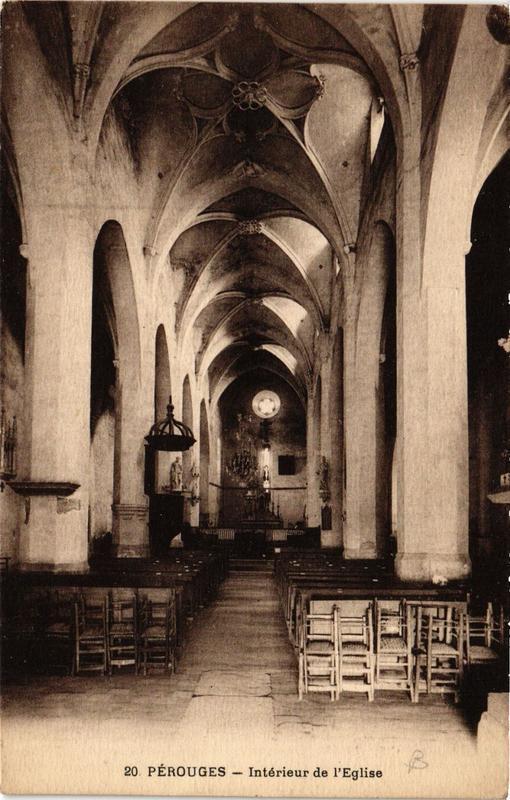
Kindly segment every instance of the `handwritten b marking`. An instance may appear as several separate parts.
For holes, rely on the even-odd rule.
[[[415,750],[412,755],[409,761],[406,765],[408,768],[408,775],[412,770],[419,769],[423,769],[428,767],[428,763],[424,759],[424,755],[423,751],[419,750]]]

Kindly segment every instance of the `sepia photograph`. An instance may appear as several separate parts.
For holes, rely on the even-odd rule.
[[[9,0],[1,7],[1,297],[0,346],[1,790],[7,795],[439,798],[506,798],[508,790],[508,558],[510,521],[510,6],[480,4],[185,2],[160,0]]]

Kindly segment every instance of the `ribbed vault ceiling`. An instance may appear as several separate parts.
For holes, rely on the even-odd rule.
[[[279,374],[303,397],[313,367],[315,340],[329,326],[337,266],[344,258],[344,248],[356,240],[366,178],[374,148],[374,115],[382,115],[379,91],[364,62],[340,34],[306,7],[201,4],[191,7],[163,29],[135,56],[118,86],[108,114],[123,126],[136,167],[137,179],[147,201],[147,242],[159,253],[167,253],[176,299],[176,329],[181,344],[193,342],[197,375],[208,374],[212,393],[222,390],[237,376],[256,364]]]

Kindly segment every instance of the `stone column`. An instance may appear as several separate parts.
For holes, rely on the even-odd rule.
[[[430,581],[436,574],[450,580],[466,577],[470,570],[468,551],[468,449],[464,261],[464,243],[459,241],[454,230],[459,224],[453,219],[447,222],[450,206],[440,208],[441,225],[428,230],[427,254],[422,258],[420,175],[421,155],[419,133],[417,129],[404,145],[404,155],[399,165],[397,204],[397,405],[398,501],[397,524],[398,551],[396,569],[400,579],[412,581]]]
[[[25,497],[20,525],[19,566],[23,570],[80,571],[88,569],[88,529],[90,418],[90,370],[93,236],[91,228],[81,205],[74,210],[70,197],[65,212],[55,204],[35,203],[26,207],[27,245],[23,254],[28,258],[25,360],[25,381],[24,436],[19,448],[20,453],[18,479],[13,488]]]
[[[334,430],[338,424],[338,420],[332,418],[331,411],[332,370],[331,353],[330,348],[331,344],[329,337],[323,346],[329,348],[324,354],[321,375],[321,411],[320,418],[321,434],[320,438],[321,448],[320,458],[325,457],[327,466],[328,477],[329,498],[320,498],[321,514],[321,547],[341,547],[341,528],[333,526],[332,509],[332,495],[339,490],[333,483],[332,465],[333,461],[333,446],[337,439],[336,434]],[[324,521],[329,517],[331,521],[330,529],[324,528]]]
[[[346,546],[344,554],[346,558],[375,558],[381,555],[383,540],[385,507],[383,502],[384,496],[381,490],[386,482],[384,421],[379,382],[379,363],[371,363],[366,361],[348,373],[348,377],[354,384],[346,417],[347,438],[349,442],[347,452],[347,525]],[[375,362],[378,353],[370,353],[370,361]]]
[[[376,534],[376,510],[375,497],[376,485],[375,462],[376,422],[374,399],[373,395],[376,388],[373,372],[369,364],[365,364],[363,369],[359,362],[359,356],[356,352],[356,326],[350,310],[345,322],[344,379],[344,391],[345,469],[344,556],[349,559],[372,558],[377,557]]]
[[[317,472],[320,455],[320,410],[316,401],[315,392],[309,389],[308,393],[307,412],[306,423],[307,421],[307,518],[309,527],[316,527],[320,525],[320,501],[318,493],[319,487]]]
[[[96,245],[95,255],[101,268],[107,274],[112,296],[117,342],[116,362],[115,421],[113,510],[113,549],[117,557],[145,557],[148,553],[148,499],[144,493],[145,438],[154,422],[154,341],[150,333],[153,329],[147,311],[137,299],[135,279],[141,274],[140,261],[132,266],[121,226],[115,222],[107,222],[100,231]]]
[[[218,406],[211,404],[209,421],[210,427],[210,452],[209,475],[209,516],[217,525],[221,509],[221,438],[220,434],[221,430],[221,423],[219,417]]]
[[[200,477],[198,480],[193,478],[191,473],[193,468],[198,471],[200,462],[199,456],[200,448],[199,440],[190,450],[188,481],[188,486],[189,494],[186,499],[184,504],[188,506],[188,518],[189,524],[193,527],[199,527],[200,506],[199,501],[199,485]],[[194,431],[195,436],[199,436],[198,432]],[[193,491],[195,491],[195,497],[193,497]],[[192,488],[195,483],[195,489]]]
[[[398,522],[399,538],[397,570],[400,577],[406,580],[430,580],[435,574],[450,579],[466,577],[470,571],[468,548],[468,447],[466,379],[465,305],[463,288],[428,287],[419,310],[426,324],[427,336],[422,340],[421,369],[414,366],[409,376],[409,363],[404,364],[404,433],[399,439],[403,471],[403,491],[398,492],[402,507]],[[423,388],[420,372],[427,372],[427,385]],[[410,297],[405,304],[417,307],[417,298]],[[405,308],[404,315],[416,320],[416,314]],[[408,349],[416,351],[417,342],[406,342]],[[412,372],[419,372],[414,382]]]
[[[149,553],[148,512],[148,499],[144,493],[144,475],[145,457],[144,438],[151,426],[152,412],[152,398],[143,396],[138,380],[136,368],[121,358],[117,364],[116,416],[114,471],[113,535],[114,554],[119,557],[147,557]]]
[[[343,331],[340,327],[335,341],[331,360],[330,383],[330,409],[329,413],[331,448],[330,482],[332,517],[332,532],[336,537],[335,542],[336,546],[343,546],[343,519],[344,497],[344,419],[343,396]]]

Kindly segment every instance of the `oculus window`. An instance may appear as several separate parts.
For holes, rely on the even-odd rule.
[[[279,397],[275,392],[268,390],[264,390],[257,393],[253,399],[252,404],[253,410],[257,416],[263,419],[269,419],[275,416],[280,409],[281,402]]]

